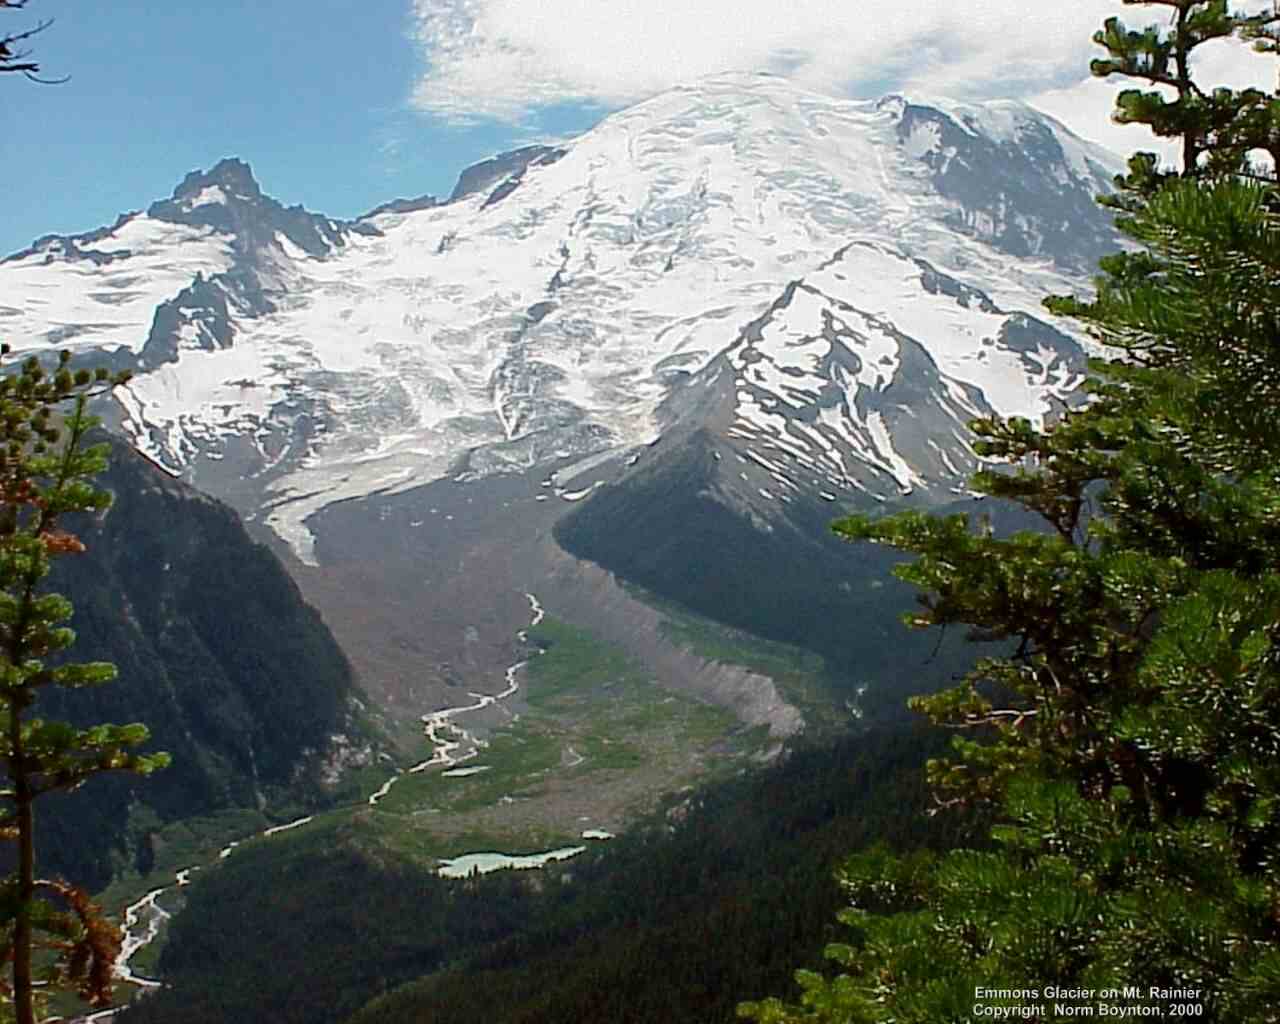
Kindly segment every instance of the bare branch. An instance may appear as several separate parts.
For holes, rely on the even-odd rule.
[[[1003,720],[1013,719],[1011,728],[1020,728],[1026,719],[1037,716],[1039,712],[1035,709],[1001,709],[977,713],[968,713],[962,721],[946,721],[938,723],[944,727],[957,730],[989,727]]]
[[[52,18],[40,22],[28,30],[0,36],[0,73],[11,72],[20,73],[30,80],[42,84],[60,84],[68,80],[66,76],[56,79],[43,78],[39,76],[40,66],[38,61],[31,59],[31,51],[18,45],[44,31],[53,24]],[[0,0],[0,10],[20,10],[26,7],[27,0]]]

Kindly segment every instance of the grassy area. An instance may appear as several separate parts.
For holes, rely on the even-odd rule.
[[[548,617],[529,631],[529,643],[542,651],[531,655],[522,675],[522,696],[526,709],[518,720],[490,734],[485,747],[462,767],[484,769],[465,776],[446,777],[439,768],[400,778],[378,805],[374,814],[386,829],[411,835],[436,832],[457,833],[473,826],[488,834],[510,835],[535,846],[539,837],[573,835],[572,824],[582,818],[585,793],[593,806],[606,805],[610,819],[646,804],[659,794],[677,788],[758,750],[765,738],[756,732],[739,730],[730,712],[660,688],[641,665],[619,650],[576,626]]]
[[[552,711],[584,703],[602,696],[602,691],[640,682],[643,678],[642,669],[619,650],[598,640],[589,632],[550,617],[544,617],[542,622],[528,631],[529,641],[544,652],[532,657],[526,669],[528,682],[526,698],[531,707]]]
[[[740,730],[730,712],[660,688],[639,663],[586,631],[548,616],[529,632],[529,643],[542,651],[531,655],[521,680],[527,711],[513,723],[490,734],[480,753],[462,765],[485,770],[465,777],[446,777],[439,768],[401,777],[374,809],[367,806],[367,796],[385,782],[393,766],[384,762],[350,773],[341,792],[349,803],[324,813],[289,837],[292,842],[336,828],[356,829],[425,860],[458,854],[472,838],[494,847],[522,846],[532,851],[575,834],[555,813],[512,815],[504,825],[479,814],[513,802],[564,801],[567,790],[598,784],[619,788],[624,776],[642,774],[644,785],[635,787],[649,798],[687,783],[758,749],[766,740],[761,730]],[[97,898],[113,914],[154,888],[172,886],[176,870],[197,865],[213,865],[222,846],[266,829],[272,823],[258,811],[238,809],[167,825],[154,833],[155,864],[149,874],[122,876]]]
[[[794,682],[820,677],[825,672],[825,661],[820,655],[803,649],[759,638],[740,630],[688,615],[668,615],[663,625],[664,634],[706,658],[738,664],[779,680]]]
[[[701,779],[729,772],[767,743],[767,730],[742,730],[729,711],[664,690],[635,660],[586,631],[548,617],[529,632],[529,642],[543,652],[531,654],[521,678],[525,710],[514,722],[489,734],[479,753],[459,766],[485,769],[470,775],[447,777],[440,767],[401,776],[375,807],[366,801],[395,768],[386,762],[350,773],[340,792],[346,804],[320,813],[308,824],[266,839],[249,839],[271,823],[253,810],[234,810],[165,826],[154,833],[155,866],[151,873],[120,878],[99,898],[113,914],[157,887],[172,887],[176,870],[199,866],[193,882],[220,870],[219,850],[235,839],[243,844],[226,863],[261,844],[270,844],[271,859],[289,860],[302,851],[354,845],[375,857],[395,853],[432,871],[440,859],[480,851],[527,854],[579,843],[583,822],[617,824],[662,795]],[[133,959],[133,968],[144,974],[156,968],[164,937]],[[173,886],[161,899],[167,910],[177,911],[187,895]],[[408,735],[396,737],[405,749]]]
[[[152,844],[155,860],[152,870],[145,875],[131,874],[121,876],[95,898],[109,913],[116,913],[153,889],[172,885],[177,870],[214,861],[220,849],[228,843],[268,827],[269,820],[258,811],[240,808],[227,810],[210,815],[187,819],[164,826],[153,835]]]
[[[605,736],[595,735],[587,735],[578,739],[573,751],[581,758],[579,762],[566,766],[569,771],[585,775],[594,771],[611,770],[625,770],[638,767],[644,763],[644,753],[637,745]]]
[[[536,776],[560,763],[560,747],[556,738],[535,723],[523,722],[493,733],[481,754],[465,762],[463,766],[484,766],[486,771],[465,777],[446,777],[440,769],[401,777],[378,805],[378,811],[395,814],[417,813],[428,807],[459,813],[495,803],[504,796],[528,795],[537,789]]]
[[[740,666],[771,678],[785,699],[800,710],[811,733],[848,723],[848,711],[834,694],[838,689],[822,656],[806,649],[766,639],[703,617],[630,586],[637,598],[657,609],[663,616],[661,631],[668,640],[706,659]]]
[[[588,632],[549,618],[529,633],[531,641],[544,648],[544,653],[531,660],[528,667],[529,703],[560,723],[572,739],[574,752],[582,759],[579,769],[631,768],[675,745],[687,750],[705,748],[734,734],[736,721],[727,710],[666,690],[653,681],[643,667],[615,648],[601,642]]]

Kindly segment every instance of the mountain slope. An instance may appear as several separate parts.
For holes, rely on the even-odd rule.
[[[561,150],[533,146],[464,171],[450,201],[344,224],[272,201],[238,160],[187,177],[170,198],[89,236],[44,239],[0,268],[6,327],[19,348],[60,344],[130,352],[143,372],[130,390],[122,426],[157,460],[253,512],[269,507],[268,520],[306,558],[311,548],[304,517],[328,501],[442,478],[465,453],[467,472],[480,475],[530,466],[564,451],[581,454],[649,439],[672,376],[701,366],[776,301],[783,288],[863,241],[948,274],[963,266],[966,282],[1010,314],[1034,312],[1039,296],[1114,244],[1107,219],[1091,200],[1106,185],[1114,162],[1046,117],[1012,103],[979,108],[914,105],[895,97],[876,103],[830,100],[767,76],[728,75],[667,93],[613,117]],[[991,362],[963,381],[983,391],[1037,386],[1035,365],[1019,382],[1015,368]],[[936,359],[944,338],[917,338]]]
[[[797,580],[776,614],[795,617],[807,599],[802,577],[840,582],[880,571],[867,556],[831,551],[824,520],[846,507],[959,500],[975,461],[966,422],[989,412],[1040,418],[1075,400],[1085,361],[1081,343],[1041,312],[1041,297],[1078,286],[1097,257],[1118,244],[1107,213],[1092,203],[1120,162],[1022,104],[836,100],[805,92],[774,76],[727,74],[677,88],[613,116],[561,147],[528,147],[465,170],[449,199],[396,200],[349,224],[270,201],[238,160],[187,177],[170,198],[86,236],[45,239],[0,264],[0,324],[19,351],[61,346],[138,371],[113,415],[114,426],[168,470],[232,503],[263,536],[269,530],[298,560],[291,568],[379,693],[428,710],[443,696],[419,650],[389,648],[386,637],[427,632],[432,661],[466,665],[479,677],[499,669],[523,614],[520,598],[552,570],[546,534],[625,577],[638,571],[658,594],[686,593],[678,559],[660,560],[653,552],[759,548],[753,577]],[[737,594],[727,587],[701,610],[722,615]],[[661,536],[622,524],[663,522]]]
[[[76,793],[42,801],[37,838],[48,868],[100,887],[116,869],[150,863],[149,834],[163,822],[234,806],[263,808],[279,800],[315,800],[342,768],[372,759],[371,739],[357,720],[359,696],[348,664],[315,610],[305,604],[275,556],[249,539],[233,510],[170,478],[121,443],[115,441],[109,469],[98,482],[114,495],[114,505],[103,517],[68,523],[85,541],[87,553],[59,561],[47,585],[72,600],[77,641],[69,653],[77,660],[106,660],[117,664],[119,679],[108,686],[70,692],[52,689],[41,695],[37,712],[81,724],[142,721],[152,730],[150,748],[171,752],[172,766],[146,779],[108,774]]]

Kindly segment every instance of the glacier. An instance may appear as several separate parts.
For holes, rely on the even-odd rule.
[[[171,197],[85,236],[48,236],[0,263],[0,329],[18,354],[65,348],[135,370],[110,418],[146,455],[273,529],[304,563],[316,560],[307,517],[342,499],[395,493],[439,479],[471,480],[547,466],[564,501],[583,500],[609,477],[565,473],[565,464],[596,465],[611,453],[629,457],[624,473],[658,437],[694,419],[719,431],[741,502],[766,508],[806,491],[826,501],[854,491],[880,501],[908,494],[962,494],[964,475],[976,466],[966,424],[977,415],[1042,418],[1075,399],[1088,343],[1040,310],[1044,295],[1081,289],[1097,256],[1117,246],[1107,215],[1092,204],[1122,163],[1042,114],[1016,102],[968,106],[895,97],[858,101],[816,95],[775,76],[733,73],[699,80],[607,117],[586,134],[556,147],[530,147],[471,169],[448,200],[394,201],[355,221],[339,221],[271,201],[237,159],[188,176]]]

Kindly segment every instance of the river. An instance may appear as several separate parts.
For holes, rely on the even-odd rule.
[[[509,666],[504,673],[505,688],[497,694],[468,693],[474,703],[439,710],[422,716],[423,732],[432,752],[429,758],[389,777],[368,799],[369,805],[376,806],[399,780],[408,775],[422,772],[436,765],[450,769],[478,755],[483,743],[453,720],[459,716],[478,711],[510,697],[519,690],[518,673],[527,663],[527,658]],[[136,974],[129,965],[134,956],[155,941],[171,914],[158,901],[169,890],[189,885],[191,873],[200,870],[200,864],[177,870],[173,885],[155,888],[126,908],[122,924],[123,942],[114,970],[118,980],[143,990],[158,988],[162,982]],[[513,866],[530,866],[569,855],[566,849],[523,857],[512,857],[500,854],[465,854],[444,863],[440,874],[452,878],[451,866],[465,864],[475,867],[467,858],[483,858],[487,869],[491,858],[500,857],[513,861]],[[229,843],[219,851],[218,859],[227,859],[241,843],[256,838],[268,838],[302,826],[314,819],[309,815],[281,825],[277,825]],[[531,624],[516,634],[522,643],[528,643],[528,629],[535,627],[543,620],[545,613],[535,594],[525,593],[531,608]],[[96,1024],[110,1019],[125,1007],[121,1006],[74,1019],[70,1024]]]

